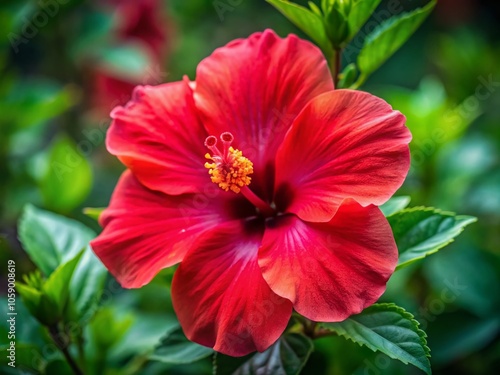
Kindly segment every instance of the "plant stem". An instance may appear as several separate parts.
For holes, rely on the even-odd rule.
[[[124,369],[122,373],[125,375],[131,375],[139,373],[140,370],[147,364],[149,360],[150,352],[147,352],[136,356],[129,361]]]
[[[313,339],[316,339],[329,336],[337,336],[337,332],[336,334],[335,332],[320,328],[318,328],[314,333]]]
[[[334,81],[335,88],[337,88],[339,80],[339,75],[341,71],[341,67],[342,49],[338,48],[340,49],[335,49],[333,59],[332,57],[331,64],[331,70]]]
[[[87,371],[86,370],[86,364],[84,348],[84,339],[82,335],[80,334],[79,334],[76,339],[77,340],[76,344],[77,344],[79,362],[83,372]]]
[[[304,327],[304,333],[313,340],[315,337],[315,332],[317,324],[317,322],[309,321],[307,325],[305,326]]]
[[[57,325],[53,325],[48,327],[50,336],[58,348],[62,353],[75,375],[85,375],[71,356],[68,350],[68,343],[61,339],[61,333]]]
[[[331,336],[336,336],[337,334],[335,332],[322,328],[318,326],[318,322],[311,321],[299,315],[293,315],[302,325],[301,329],[302,333],[308,337],[313,340],[324,337]]]
[[[359,87],[366,81],[367,77],[368,79],[367,75],[366,75],[362,73],[358,78],[358,80],[353,84],[348,88],[355,90],[360,88]]]

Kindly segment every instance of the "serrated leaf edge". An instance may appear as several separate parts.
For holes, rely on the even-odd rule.
[[[415,14],[420,13],[431,12],[438,2],[436,0],[432,0],[425,5],[409,11],[403,12],[382,22],[375,28],[373,32],[368,35],[365,41],[365,45],[372,42],[383,32],[390,29],[396,22],[407,19],[411,17]]]
[[[430,358],[430,348],[428,347],[426,338],[427,334],[419,328],[420,324],[411,313],[393,303],[378,303],[380,304],[375,304],[367,308],[359,314],[354,315],[347,319],[350,319],[365,312],[370,309],[381,309],[380,312],[392,311],[397,313],[404,318],[408,320],[412,324],[415,333],[417,333],[420,339],[426,358]],[[359,342],[355,340],[347,334],[336,331],[335,328],[320,323],[321,327],[335,332],[339,335],[352,342],[357,344],[361,347],[365,346],[366,347],[374,352],[381,352],[381,351]],[[384,353],[393,359],[398,360],[405,364],[409,364],[409,363],[385,353]],[[385,340],[387,339],[374,332],[373,333]],[[415,366],[429,374],[431,373],[417,366]],[[365,327],[372,331],[370,327]],[[359,325],[363,325],[357,322],[355,322]],[[430,361],[429,363],[429,370],[430,368]]]

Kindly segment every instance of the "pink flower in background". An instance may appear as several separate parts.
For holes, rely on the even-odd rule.
[[[148,46],[157,61],[161,61],[165,54],[168,40],[167,35],[168,26],[165,14],[166,1],[154,0],[110,0],[111,5],[115,8],[119,24],[117,32],[118,39],[125,41],[138,40]]]
[[[278,339],[285,329],[293,310],[314,321],[340,321],[372,304],[379,298],[396,266],[398,254],[390,226],[377,206],[387,201],[402,184],[409,169],[409,142],[412,136],[404,124],[406,118],[382,100],[365,92],[335,89],[324,56],[315,46],[292,35],[282,39],[270,30],[234,41],[219,49],[199,64],[194,82],[187,80],[151,87],[137,87],[130,103],[111,112],[113,120],[107,139],[107,149],[127,166],[100,221],[105,229],[91,244],[96,254],[125,288],[145,286],[161,269],[181,262],[172,284],[173,304],[183,329],[189,339],[229,355],[241,356],[256,350],[264,351]]]
[[[165,2],[158,0],[110,0],[105,3],[114,14],[117,24],[115,34],[111,37],[115,46],[134,46],[149,62],[147,67],[139,74],[130,74],[125,71],[119,71],[103,64],[97,66],[92,75],[92,107],[100,111],[109,112],[114,106],[126,103],[131,97],[134,87],[140,84],[158,84],[164,81],[166,74],[163,70],[164,63],[169,46],[169,21],[165,11]]]

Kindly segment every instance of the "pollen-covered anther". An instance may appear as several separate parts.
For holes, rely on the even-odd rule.
[[[220,137],[223,147],[222,152],[217,146],[217,138],[213,136],[209,136],[205,141],[205,145],[213,154],[208,153],[204,156],[212,162],[205,162],[205,168],[207,168],[212,182],[216,183],[219,187],[225,191],[231,190],[236,193],[240,192],[242,187],[249,185],[251,182],[251,178],[249,175],[253,173],[253,163],[243,155],[241,151],[232,147],[231,144],[234,138],[232,134],[228,132],[223,132]]]

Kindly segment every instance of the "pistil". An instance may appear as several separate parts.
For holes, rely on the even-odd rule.
[[[263,216],[268,217],[274,216],[276,212],[271,206],[260,198],[253,192],[250,190],[248,186],[244,186],[240,191],[243,196],[256,207]]]
[[[240,150],[230,147],[234,139],[232,134],[228,132],[223,132],[220,137],[222,144],[222,151],[217,147],[218,139],[214,136],[210,136],[206,138],[205,145],[212,153],[212,155],[208,153],[204,156],[212,162],[205,162],[205,166],[209,171],[211,181],[215,183],[226,192],[230,190],[235,193],[242,193],[259,211],[263,216],[273,216],[276,212],[271,206],[260,198],[247,187],[251,182],[250,176],[253,172],[253,164],[248,158],[244,157]]]

